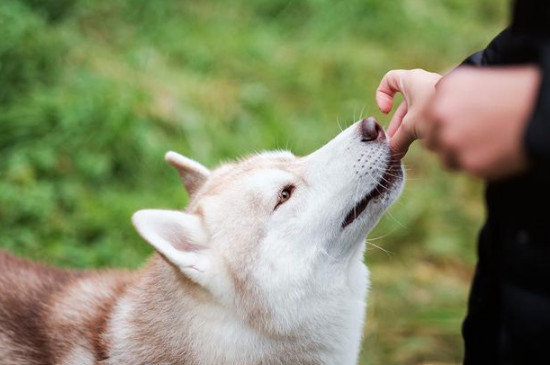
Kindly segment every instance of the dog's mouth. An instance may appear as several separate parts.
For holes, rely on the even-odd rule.
[[[342,224],[342,229],[354,222],[367,207],[370,202],[388,191],[402,176],[402,172],[399,161],[392,159],[386,169],[377,186],[374,188],[353,207],[346,216]]]

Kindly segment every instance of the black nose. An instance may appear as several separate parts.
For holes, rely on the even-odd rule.
[[[362,138],[362,142],[367,142],[382,141],[386,139],[385,133],[383,129],[374,117],[369,117],[364,119],[360,123],[360,129]]]

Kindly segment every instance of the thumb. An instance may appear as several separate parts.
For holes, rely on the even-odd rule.
[[[409,147],[416,138],[417,137],[406,128],[404,126],[406,123],[405,119],[397,130],[392,137],[389,142],[391,151],[392,151],[392,156],[397,159],[402,159],[408,151]]]
[[[406,101],[404,100],[397,109],[392,117],[387,129],[387,134],[391,139],[395,133],[400,127],[402,122],[408,111],[408,105]]]

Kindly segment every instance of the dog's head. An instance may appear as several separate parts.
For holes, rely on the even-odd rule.
[[[296,309],[307,300],[318,300],[348,290],[360,300],[366,283],[356,276],[367,276],[362,260],[365,237],[400,193],[403,179],[401,164],[392,160],[386,134],[372,117],[353,124],[323,147],[308,156],[296,157],[289,152],[264,152],[233,163],[225,164],[212,171],[198,163],[173,152],[166,154],[166,160],[177,169],[190,196],[190,201],[186,211],[141,210],[134,215],[133,222],[140,234],[166,259],[192,280],[203,287],[225,306],[230,306],[250,320],[252,315],[255,321],[277,317],[277,331],[288,330],[297,319],[288,316],[303,316]]]

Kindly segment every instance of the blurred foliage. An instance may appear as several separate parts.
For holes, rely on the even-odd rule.
[[[299,155],[311,152],[359,117],[373,114],[385,121],[374,106],[373,93],[381,77],[388,69],[420,67],[444,72],[487,43],[504,26],[508,7],[500,0],[353,0],[342,2],[319,0],[150,1],[146,0],[2,0],[0,8],[0,247],[23,256],[70,267],[138,266],[151,251],[134,232],[128,220],[134,210],[147,207],[183,208],[186,199],[177,177],[163,161],[163,153],[171,148],[213,167],[222,160],[263,149],[288,148]],[[474,258],[475,236],[483,218],[480,184],[463,176],[451,175],[441,170],[435,158],[415,146],[407,157],[408,185],[402,197],[371,236],[367,259],[372,272],[372,284],[361,364],[450,364],[460,362],[462,347],[459,332]]]

